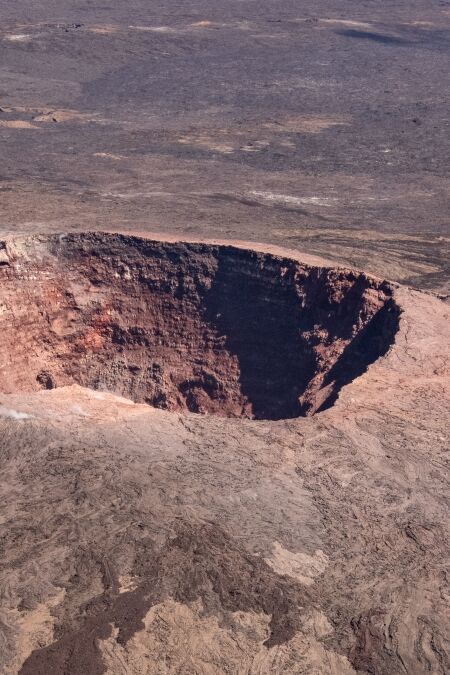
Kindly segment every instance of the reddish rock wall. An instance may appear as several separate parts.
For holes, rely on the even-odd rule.
[[[393,300],[389,284],[349,270],[308,267],[288,259],[227,246],[154,242],[126,235],[85,234],[37,237],[5,243],[0,264],[0,391],[7,392],[56,387],[73,383],[113,392],[160,408],[260,419],[278,419],[310,414],[333,404],[341,387],[361,373],[393,343],[399,311]]]

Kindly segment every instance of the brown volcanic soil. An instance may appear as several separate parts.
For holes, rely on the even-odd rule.
[[[75,384],[108,391],[161,408],[263,419],[291,418],[312,413],[333,404],[341,386],[360,374],[392,344],[397,327],[399,310],[392,298],[392,286],[351,270],[310,267],[286,258],[236,248],[207,245],[159,243],[121,235],[91,234],[51,236],[4,242],[0,273],[2,310],[0,328],[2,334],[0,388],[7,393]]]
[[[388,279],[434,293],[449,293],[449,89],[450,5],[448,0],[321,0],[147,1],[4,0],[0,5],[0,328],[0,675],[260,675],[283,673],[298,675],[445,675],[450,672],[448,578],[448,440],[450,436],[450,336],[448,300],[380,280]]]
[[[8,238],[2,250],[2,390],[0,397],[0,540],[3,553],[0,569],[1,672],[7,674],[59,675],[192,673],[218,675],[223,673],[442,674],[448,672],[448,485],[445,464],[450,427],[450,328],[448,304],[438,298],[343,269],[338,270],[282,252],[267,254],[238,246],[147,241],[129,235]],[[271,399],[259,362],[246,361],[256,333],[265,352],[265,374],[279,378]],[[169,411],[116,396],[117,390],[142,402],[157,384],[163,387]],[[148,359],[166,367],[162,379],[138,375]],[[291,408],[301,391],[308,391],[310,408]],[[201,403],[204,415],[187,411],[193,400]],[[194,381],[195,400],[179,383]],[[197,367],[211,376],[200,379]]]

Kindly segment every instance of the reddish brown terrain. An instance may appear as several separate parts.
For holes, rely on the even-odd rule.
[[[446,673],[448,669],[448,613],[446,573],[448,530],[445,465],[449,426],[449,305],[437,297],[286,251],[253,249],[240,245],[148,240],[129,235],[85,234],[4,239],[1,263],[1,442],[2,632],[1,672],[26,674],[289,673]]]
[[[0,17],[0,675],[446,675],[450,673],[449,550],[450,326],[450,100],[450,0],[106,0],[1,0]]]

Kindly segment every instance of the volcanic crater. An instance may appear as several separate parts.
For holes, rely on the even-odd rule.
[[[0,243],[0,391],[11,393],[76,384],[113,393],[166,410],[274,420],[310,415],[332,406],[342,387],[364,372],[371,363],[388,351],[396,336],[400,311],[393,298],[393,289],[389,283],[349,269],[310,266],[288,258],[229,245],[161,242],[121,234],[89,233],[34,236],[10,239]]]

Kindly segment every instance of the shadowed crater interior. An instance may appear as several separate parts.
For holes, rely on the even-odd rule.
[[[259,419],[281,419],[311,414],[331,406],[341,387],[360,374],[392,345],[398,325],[399,309],[393,300],[390,284],[350,270],[311,267],[287,258],[227,246],[157,242],[129,236],[101,233],[28,237],[0,243],[0,390],[6,393],[74,384],[105,390],[160,408]]]

